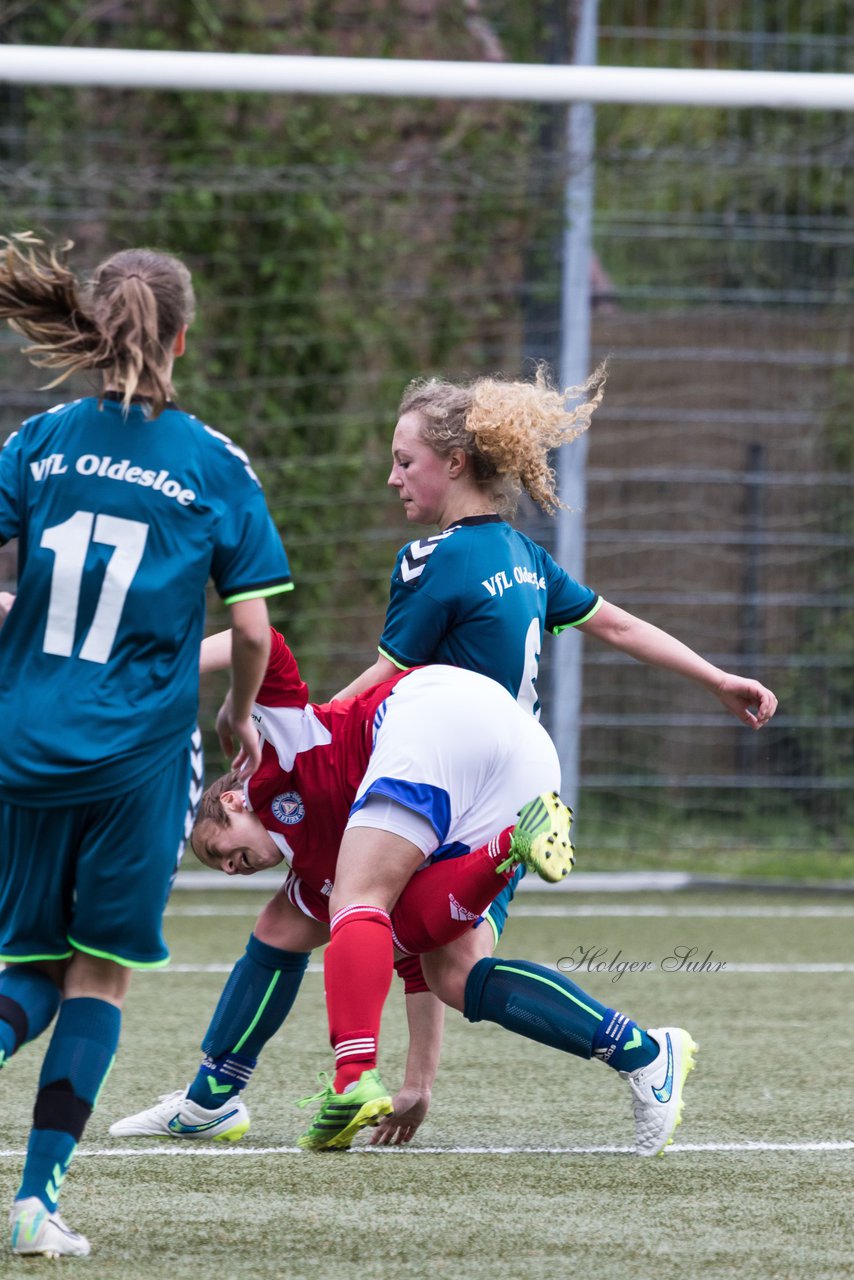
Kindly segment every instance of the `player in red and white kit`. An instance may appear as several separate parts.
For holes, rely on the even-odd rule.
[[[246,785],[233,773],[215,783],[204,795],[193,833],[193,848],[202,860],[231,874],[247,874],[287,859],[291,872],[260,920],[223,993],[202,1047],[207,1056],[187,1094],[168,1095],[160,1105],[112,1125],[113,1136],[146,1135],[239,1139],[248,1127],[248,1113],[237,1095],[251,1075],[261,1047],[284,1020],[296,994],[311,949],[329,940],[327,908],[345,828],[379,827],[404,835],[418,847],[418,863],[440,859],[413,878],[394,910],[396,948],[410,956],[438,947],[472,926],[521,861],[555,881],[571,866],[570,815],[554,796],[526,804],[541,786],[555,786],[560,772],[549,736],[496,683],[475,674],[447,668],[431,668],[400,675],[358,698],[314,706],[285,640],[273,631],[269,664],[252,712],[262,740],[262,764]],[[202,668],[209,671],[228,662],[228,634],[203,642]],[[392,1108],[384,1091],[381,1115]],[[376,1004],[377,1029],[384,996]]]
[[[200,859],[231,874],[248,874],[286,859],[291,872],[263,913],[225,988],[202,1046],[206,1057],[188,1091],[168,1095],[154,1107],[112,1125],[113,1136],[173,1136],[238,1140],[249,1127],[249,1116],[238,1095],[251,1076],[261,1048],[283,1022],[295,998],[312,949],[328,941],[328,903],[345,828],[381,827],[414,842],[418,864],[440,860],[415,878],[395,912],[397,950],[411,957],[444,944],[473,925],[521,861],[555,881],[571,866],[570,814],[553,795],[527,804],[543,786],[554,788],[559,778],[558,760],[548,736],[497,684],[481,676],[443,667],[402,674],[356,698],[324,705],[312,704],[294,658],[281,635],[272,631],[270,661],[252,712],[262,740],[262,764],[246,785],[234,773],[218,781],[204,795],[193,834],[193,846]],[[226,632],[202,643],[202,671],[210,671],[229,664],[230,636]],[[377,1029],[384,996],[376,1005]],[[407,1004],[424,999],[417,990]]]
[[[388,841],[400,858],[400,876],[389,884],[386,911],[352,905],[330,923],[331,946],[338,930],[356,924],[362,940],[343,965],[327,973],[327,1005],[337,1069],[355,1086],[337,1112],[328,1145],[346,1146],[354,1132],[376,1116],[391,1113],[391,1101],[375,1069],[380,1019],[388,988],[366,980],[378,950],[388,957],[389,982],[394,948],[419,953],[451,940],[417,930],[413,940],[396,931],[390,916],[408,883],[426,860],[453,858],[484,846],[492,834],[512,825],[521,809],[523,827],[534,821],[535,834],[554,841],[556,813],[544,799],[529,807],[530,796],[559,785],[559,765],[554,747],[544,730],[495,682],[471,672],[439,666],[416,669],[345,702],[312,707],[291,654],[281,637],[274,637],[269,669],[255,702],[266,762],[248,784],[243,798],[232,790],[225,793],[225,827],[203,808],[194,830],[193,847],[202,860],[237,869],[259,851],[253,837],[262,831],[268,856],[275,850],[289,862],[293,875],[316,895],[333,894],[340,850],[355,840],[372,859],[377,840]],[[487,890],[473,917],[486,907],[498,890],[492,864],[486,870]],[[448,924],[448,897],[444,886],[433,899]],[[411,924],[428,917],[429,890],[422,909],[408,914]],[[466,867],[464,902],[471,901],[469,876],[485,873]],[[462,868],[442,868],[441,877],[458,882]],[[543,840],[543,865],[550,850]]]

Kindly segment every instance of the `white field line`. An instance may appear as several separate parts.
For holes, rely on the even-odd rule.
[[[75,1160],[90,1158],[159,1158],[163,1157],[226,1158],[231,1156],[306,1155],[299,1147],[287,1146],[253,1148],[245,1146],[190,1143],[172,1146],[158,1141],[149,1148],[118,1147],[103,1149],[79,1149],[75,1154]],[[422,1147],[360,1147],[352,1149],[350,1155],[481,1155],[485,1156],[506,1155],[635,1155],[634,1148],[628,1146],[597,1145],[549,1147],[523,1146],[464,1147],[460,1146]],[[846,1152],[854,1150],[854,1141],[810,1141],[793,1143],[779,1142],[743,1141],[713,1143],[673,1144],[664,1151],[668,1158],[697,1154]],[[0,1159],[10,1158],[19,1159],[26,1155],[23,1149],[0,1149]]]
[[[719,973],[772,974],[825,974],[836,973],[845,974],[854,973],[854,962],[778,963],[743,963],[727,961]],[[168,976],[172,974],[227,974],[231,972],[233,964],[173,964],[163,969],[147,971],[154,975]],[[319,963],[309,963],[306,972],[319,974],[323,972],[323,965]],[[559,971],[556,965],[545,966]]]
[[[557,904],[553,906],[527,906],[516,899],[511,908],[511,918],[608,918],[727,919],[732,918],[755,919],[854,919],[854,906],[746,906],[676,907],[668,905],[642,905],[620,904],[585,905]],[[259,913],[248,905],[225,904],[213,906],[170,906],[166,912],[167,917],[176,918],[209,917],[241,917],[252,919]]]

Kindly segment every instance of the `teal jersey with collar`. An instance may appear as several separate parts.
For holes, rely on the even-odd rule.
[[[400,668],[426,663],[447,663],[485,674],[502,683],[519,702],[538,715],[536,682],[544,633],[576,626],[593,616],[602,602],[596,592],[572,579],[540,545],[497,516],[468,517],[438,534],[409,543],[399,551],[391,581],[390,601],[378,650]]]
[[[0,718],[6,743],[0,759],[0,798],[21,805],[58,805],[107,798],[159,771],[187,745],[197,713],[199,648],[204,629],[206,584],[210,578],[225,604],[290,589],[289,564],[248,457],[227,438],[171,404],[155,419],[141,403],[127,411],[110,396],[62,404],[25,422],[0,452],[0,542],[19,538],[18,597],[0,633]]]

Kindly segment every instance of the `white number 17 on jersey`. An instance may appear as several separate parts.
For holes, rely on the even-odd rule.
[[[55,556],[43,650],[47,653],[66,657],[72,654],[83,574],[87,553],[92,542],[110,545],[115,549],[107,564],[95,614],[79,655],[81,659],[103,664],[107,662],[116,634],[127,593],[142,559],[149,527],[144,523],[110,515],[79,511],[63,523],[43,530],[40,546],[54,552]]]

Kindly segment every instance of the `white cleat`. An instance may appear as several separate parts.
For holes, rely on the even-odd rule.
[[[651,1029],[646,1033],[660,1045],[660,1052],[651,1064],[634,1072],[620,1072],[631,1088],[635,1127],[635,1147],[637,1155],[652,1156],[661,1153],[672,1141],[674,1131],[681,1121],[683,1106],[683,1088],[688,1074],[693,1068],[698,1047],[685,1029],[671,1027],[659,1029]]]
[[[232,1098],[217,1109],[206,1109],[188,1099],[184,1088],[162,1096],[157,1105],[116,1122],[109,1127],[109,1134],[114,1137],[164,1137],[235,1142],[241,1139],[250,1128],[249,1110],[239,1098]]]
[[[48,1210],[36,1196],[14,1201],[10,1212],[11,1248],[14,1254],[26,1256],[42,1256],[54,1259],[64,1256],[85,1257],[90,1254],[90,1244],[84,1236],[68,1227],[57,1212]]]

